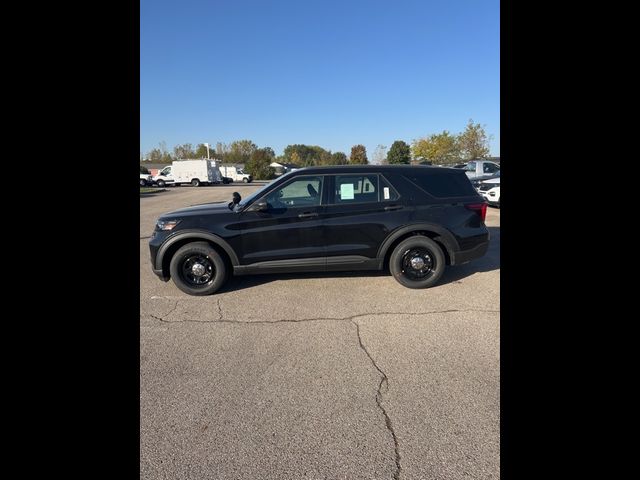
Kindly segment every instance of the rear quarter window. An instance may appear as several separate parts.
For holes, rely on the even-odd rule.
[[[462,171],[457,172],[453,171],[451,173],[441,174],[438,172],[421,172],[413,174],[405,175],[405,177],[421,189],[431,195],[438,198],[451,197],[477,196],[477,193],[466,174]]]

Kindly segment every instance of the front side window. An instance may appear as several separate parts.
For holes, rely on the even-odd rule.
[[[378,190],[378,176],[374,174],[370,175],[339,175],[335,177],[335,182],[334,203],[338,204],[353,203],[366,203],[379,201]]]
[[[167,167],[161,171],[161,175],[170,175],[171,173],[171,167]]]
[[[308,176],[295,179],[283,187],[275,190],[266,196],[266,201],[270,208],[276,209],[280,208],[299,207],[316,206],[320,205],[321,201],[323,178],[322,176]]]
[[[466,167],[465,168],[466,171],[475,172],[476,172],[476,162],[468,162]]]
[[[494,173],[498,171],[499,171],[499,167],[497,165],[490,163],[485,163],[483,167],[484,171],[484,173]]]

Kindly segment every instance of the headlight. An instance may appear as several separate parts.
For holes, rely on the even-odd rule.
[[[172,230],[180,221],[181,220],[175,220],[165,221],[159,220],[156,225],[157,229],[161,230],[168,231]]]

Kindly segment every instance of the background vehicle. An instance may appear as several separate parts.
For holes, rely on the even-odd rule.
[[[500,184],[500,170],[496,174],[492,175],[483,176],[470,179],[471,183],[477,191],[479,189],[482,183],[491,181],[494,185],[493,186]]]
[[[253,180],[252,176],[246,173],[241,169],[234,166],[230,166],[220,165],[219,168],[222,176],[230,178],[235,182],[240,182],[249,183]]]
[[[202,185],[222,183],[222,176],[214,160],[209,160],[203,159],[201,160],[186,160],[174,161],[171,166],[168,166],[161,170],[152,180],[160,187],[168,185],[190,184],[196,187]]]
[[[435,285],[448,265],[459,265],[483,256],[489,246],[489,234],[484,222],[487,204],[473,187],[463,171],[425,166],[362,166],[309,167],[285,174],[242,200],[236,191],[232,202],[198,205],[167,213],[159,218],[149,243],[153,271],[162,281],[172,279],[178,288],[191,295],[207,295],[219,290],[230,273],[237,275],[280,272],[378,270],[388,267],[395,279],[408,288],[426,288]]]
[[[153,175],[149,174],[140,173],[140,186],[142,187],[153,184],[152,176]]]
[[[500,185],[489,188],[490,189],[484,192],[481,192],[482,196],[486,199],[489,205],[496,206],[500,208]]]
[[[466,174],[470,178],[488,177],[494,175],[500,171],[500,165],[494,162],[485,160],[474,160],[467,163],[464,169]]]

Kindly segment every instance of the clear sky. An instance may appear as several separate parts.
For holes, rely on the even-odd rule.
[[[483,125],[492,137],[490,144],[491,155],[500,155],[499,1],[495,0],[340,0],[174,0],[141,0],[140,103],[140,150],[145,154],[164,140],[170,151],[176,144],[229,142],[249,138],[260,147],[271,146],[279,156],[288,144],[309,144],[349,154],[352,144],[365,144],[370,161],[378,143],[390,147],[394,139],[407,141],[445,130],[459,134],[470,118]]]

